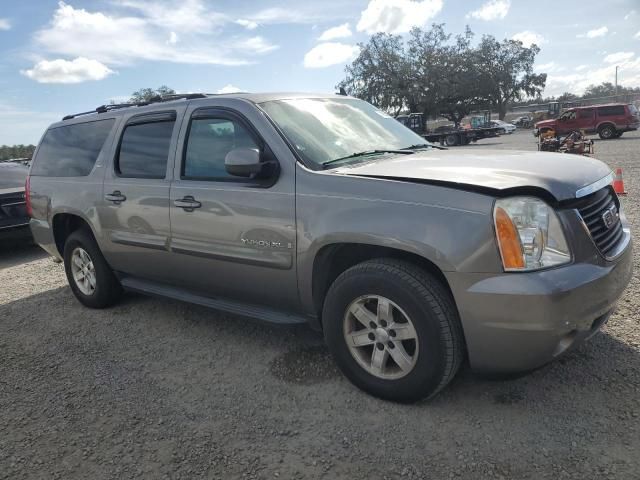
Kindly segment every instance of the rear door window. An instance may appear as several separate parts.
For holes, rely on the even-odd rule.
[[[613,106],[598,107],[598,115],[602,117],[609,116],[619,116],[625,114],[625,109],[623,105],[615,105]]]
[[[47,131],[40,145],[30,174],[36,176],[71,177],[87,176],[93,168],[100,152],[115,123],[114,119],[103,120],[76,124],[52,128]]]
[[[115,164],[116,172],[120,177],[137,178],[146,178],[165,179],[172,135],[175,124],[175,114],[156,116],[146,121],[142,118],[129,123],[125,128],[122,135]]]

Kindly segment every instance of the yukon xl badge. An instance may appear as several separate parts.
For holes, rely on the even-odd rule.
[[[242,237],[240,240],[244,245],[248,246],[266,248],[272,248],[283,249],[281,248],[292,249],[292,244],[288,242],[284,242],[272,241],[257,239],[250,239]]]
[[[619,215],[616,207],[617,206],[613,205],[605,211],[602,215],[602,219],[604,224],[607,229],[611,229],[617,222]]]

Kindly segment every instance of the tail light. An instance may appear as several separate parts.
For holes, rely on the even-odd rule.
[[[26,210],[27,214],[29,217],[33,217],[33,213],[31,201],[30,184],[30,176],[27,176],[25,183],[25,198]]]

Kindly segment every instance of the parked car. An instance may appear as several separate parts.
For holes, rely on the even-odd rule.
[[[450,382],[466,358],[471,367],[480,371],[509,372],[533,369],[555,359],[595,334],[611,315],[632,274],[632,245],[629,226],[611,186],[611,170],[603,163],[586,157],[566,156],[561,163],[553,153],[437,149],[409,129],[366,102],[351,97],[299,94],[237,94],[210,96],[194,94],[146,105],[99,107],[94,114],[71,115],[49,127],[37,149],[27,185],[32,231],[37,242],[50,254],[63,260],[70,288],[82,305],[100,309],[116,303],[124,290],[164,296],[277,323],[307,323],[322,332],[338,366],[355,385],[381,398],[404,401],[433,396]]]
[[[601,139],[619,138],[624,132],[636,130],[640,127],[640,113],[634,104],[609,104],[605,105],[596,105],[570,108],[563,113],[557,118],[536,122],[534,134],[538,135],[546,131],[553,130],[559,135],[563,135],[580,130],[590,133],[598,133]]]
[[[25,192],[25,182],[29,171],[28,167],[21,163],[17,162],[6,162],[0,162],[0,241],[6,240],[27,239],[31,237],[29,226],[29,218],[26,211]]]
[[[511,122],[518,128],[531,128],[532,124],[532,118],[529,116],[521,116],[516,118]]]
[[[501,120],[492,120],[491,125],[499,128],[499,133],[504,134],[510,134],[516,131],[517,127],[514,125],[510,123],[505,122]]]

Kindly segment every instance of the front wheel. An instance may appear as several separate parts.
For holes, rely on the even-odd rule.
[[[64,263],[66,275],[71,289],[78,300],[84,305],[91,308],[104,308],[113,304],[120,298],[122,291],[121,285],[104,258],[93,236],[88,230],[81,229],[72,233],[65,242],[64,251]]]
[[[349,269],[338,277],[328,292],[323,309],[323,322],[326,342],[340,369],[356,386],[378,397],[390,400],[408,402],[435,395],[448,384],[457,372],[464,357],[464,344],[461,326],[453,300],[440,281],[425,271],[409,263],[390,259],[379,259],[361,263]]]
[[[458,145],[459,141],[458,135],[454,134],[450,134],[445,137],[445,144],[450,147]]]

